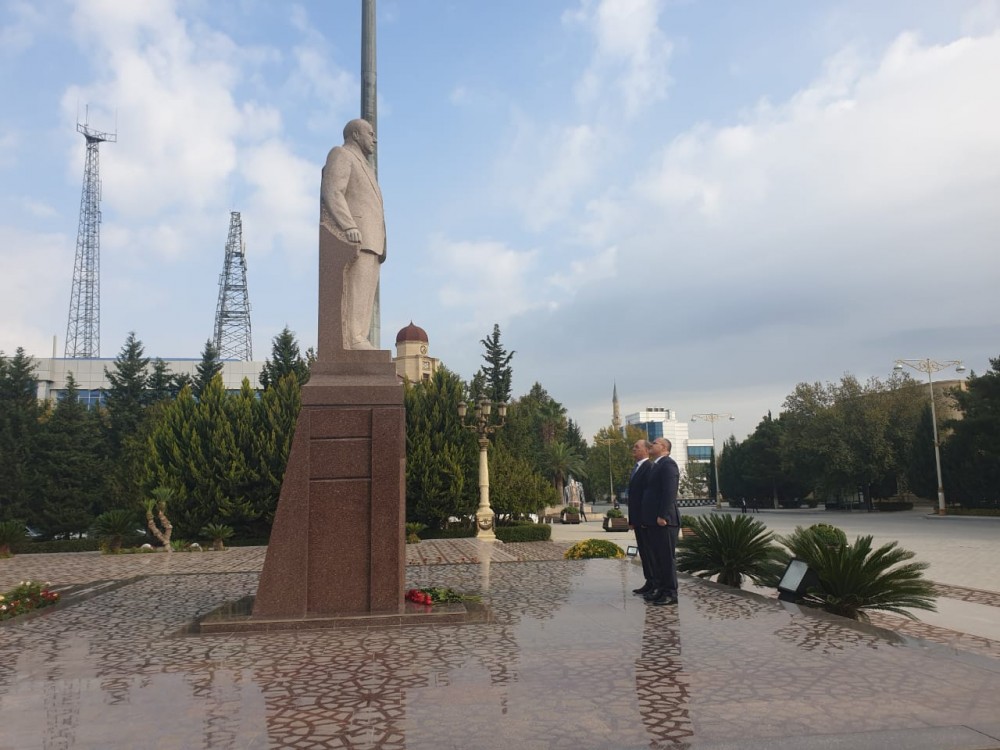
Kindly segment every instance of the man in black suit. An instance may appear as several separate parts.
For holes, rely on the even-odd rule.
[[[652,605],[676,605],[678,589],[675,560],[676,545],[680,524],[680,516],[677,501],[679,481],[679,470],[677,464],[669,455],[672,447],[668,439],[660,437],[653,441],[650,451],[650,456],[653,463],[646,485],[641,508],[641,523],[643,532],[647,537],[651,557],[654,589],[643,596]]]
[[[636,544],[642,565],[645,582],[643,586],[632,591],[637,595],[645,595],[654,589],[652,568],[646,541],[641,524],[641,507],[651,465],[648,459],[650,444],[646,439],[637,440],[632,449],[632,456],[636,462],[630,476],[628,491],[628,518],[629,528],[634,531],[636,538]]]

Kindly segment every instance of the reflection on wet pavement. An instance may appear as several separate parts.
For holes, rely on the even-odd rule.
[[[171,560],[169,575],[159,572],[28,621],[0,628],[0,748],[505,748],[697,748],[719,743],[828,735],[851,737],[851,747],[879,746],[879,733],[988,725],[997,720],[1000,661],[913,641],[685,578],[678,607],[648,607],[629,590],[640,584],[641,571],[628,560],[516,561],[517,555],[472,556],[467,564],[408,566],[406,586],[439,585],[482,596],[496,622],[373,630],[334,630],[203,636],[184,633],[193,618],[255,592],[259,566],[248,552],[225,559],[224,570],[199,573],[191,560]],[[113,577],[101,560],[92,580]]]

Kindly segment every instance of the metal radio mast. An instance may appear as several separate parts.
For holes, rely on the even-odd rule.
[[[221,359],[252,360],[250,308],[246,274],[247,268],[242,233],[241,213],[233,211],[230,215],[230,224],[223,269],[219,281],[219,294],[215,322],[214,342]]]
[[[104,142],[116,142],[117,135],[91,129],[87,123],[77,123],[77,129],[86,139],[86,157],[81,200],[77,241],[65,347],[65,358],[96,358],[100,356],[100,285],[99,281],[100,259],[100,232],[101,214],[100,210],[101,186],[99,171],[99,143]]]

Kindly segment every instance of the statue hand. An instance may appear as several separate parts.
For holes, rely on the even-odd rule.
[[[346,230],[346,237],[349,242],[360,244],[362,240],[360,230],[354,228]]]

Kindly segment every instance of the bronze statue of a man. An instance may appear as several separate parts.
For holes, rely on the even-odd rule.
[[[331,149],[322,172],[320,229],[329,232],[350,247],[352,256],[345,259],[341,309],[343,325],[343,346],[345,350],[374,349],[369,337],[380,265],[386,258],[386,235],[382,197],[375,174],[367,159],[375,151],[376,139],[372,125],[364,119],[356,119],[347,123],[343,131],[344,144]]]

